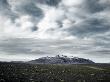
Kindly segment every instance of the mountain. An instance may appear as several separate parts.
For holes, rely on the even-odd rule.
[[[62,55],[63,56],[58,55],[54,57],[44,57],[30,61],[27,63],[36,64],[91,64],[96,63],[88,59],[81,58],[75,57],[70,57],[72,58]]]

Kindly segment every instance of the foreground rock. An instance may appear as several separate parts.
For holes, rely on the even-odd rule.
[[[52,57],[44,57],[34,60],[28,62],[28,63],[35,64],[93,64],[94,62],[88,59],[81,58],[75,57],[70,57],[72,58],[65,56],[61,55],[63,56],[56,55],[58,56]]]

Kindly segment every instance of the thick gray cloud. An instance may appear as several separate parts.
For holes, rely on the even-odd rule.
[[[7,0],[0,0],[0,14],[3,15],[4,15],[12,19],[12,20],[16,18],[17,16],[12,10],[11,12],[11,8]]]
[[[30,15],[36,17],[41,17],[43,14],[41,9],[37,7],[35,3],[33,2],[24,1],[24,4],[22,0],[21,3],[19,0],[19,4],[14,3],[13,5],[11,2],[9,2],[11,6],[14,11],[15,12],[19,14],[28,15]]]
[[[94,35],[104,33],[110,31],[110,27],[109,29],[110,25],[109,22],[104,19],[98,18],[89,18],[85,20],[80,23],[79,23],[75,25],[69,29],[70,34],[76,35],[76,36],[84,38],[82,37],[90,37]]]
[[[50,6],[57,6],[60,2],[62,0],[36,0],[37,2],[42,4],[46,4]]]
[[[34,59],[34,57],[47,56],[47,55],[51,56],[59,54],[63,54],[71,56],[75,56],[89,58],[97,62],[101,62],[105,61],[106,62],[110,62],[110,45],[110,15],[109,17],[110,11],[110,1],[108,0],[27,0],[0,0],[0,53],[5,55],[1,55],[0,58],[2,59],[9,56],[14,56],[14,58],[18,58],[16,57],[22,58],[28,55],[28,57],[32,56]]]
[[[105,8],[105,6],[100,4],[99,1],[101,0],[90,0],[92,1],[88,0],[85,0],[84,5],[85,3],[84,8],[85,8],[87,12],[94,13],[96,13],[104,10]]]

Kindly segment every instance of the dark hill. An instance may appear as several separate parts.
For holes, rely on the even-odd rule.
[[[69,58],[71,57],[63,56],[64,55],[60,56],[58,55],[54,57],[44,57],[30,61],[27,63],[38,64],[93,64],[94,62],[88,59],[81,58],[75,57]]]

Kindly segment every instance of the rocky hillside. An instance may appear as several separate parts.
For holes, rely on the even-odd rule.
[[[94,63],[94,62],[88,59],[81,58],[75,57],[70,57],[72,58],[62,55],[63,56],[58,55],[54,57],[44,57],[34,60],[28,62],[28,63],[37,64],[90,64]]]

